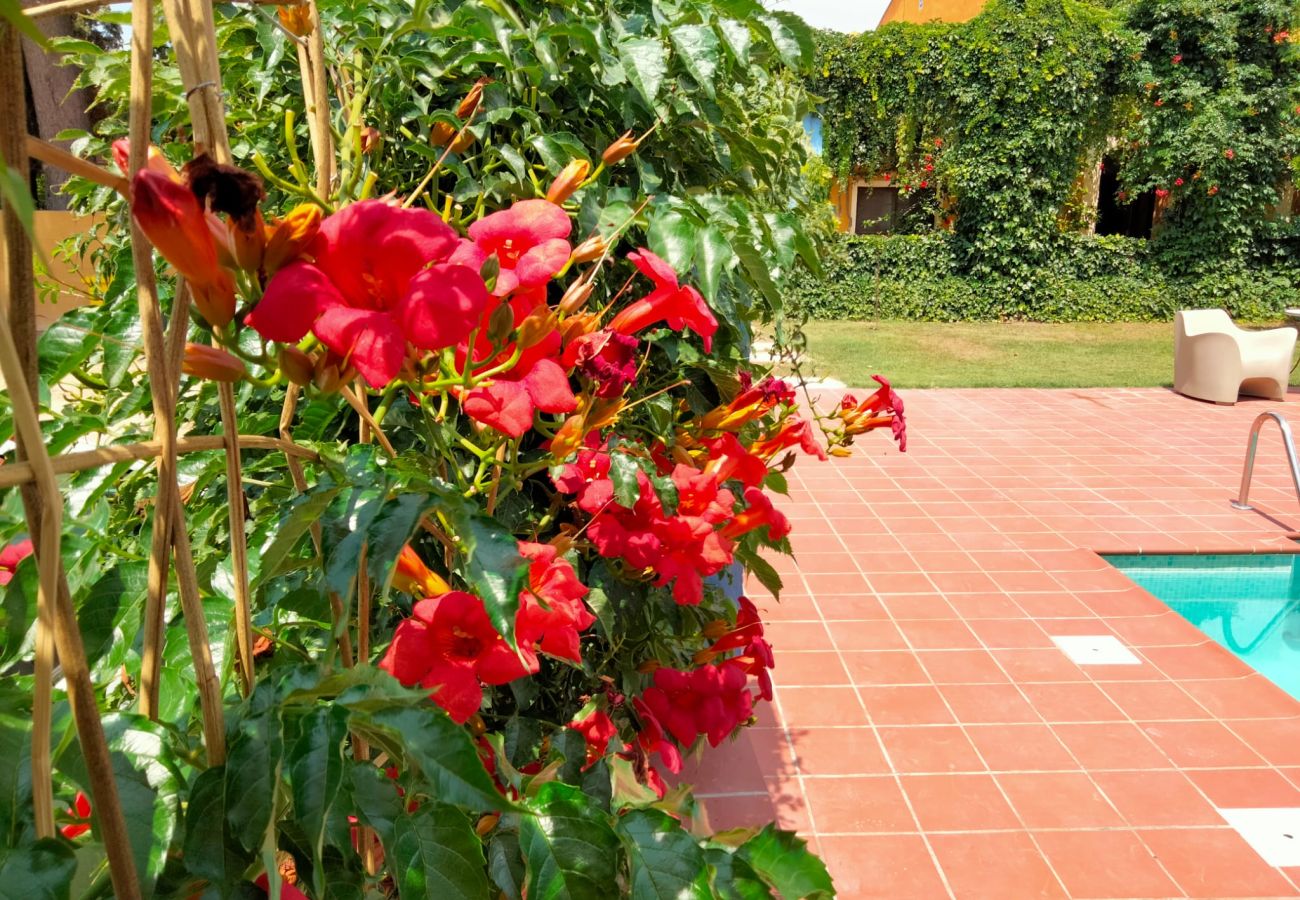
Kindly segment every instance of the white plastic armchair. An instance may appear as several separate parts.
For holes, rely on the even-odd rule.
[[[1184,395],[1221,404],[1236,404],[1239,393],[1281,401],[1285,399],[1297,336],[1296,330],[1290,327],[1251,332],[1237,327],[1224,309],[1177,311],[1175,318],[1174,390]]]

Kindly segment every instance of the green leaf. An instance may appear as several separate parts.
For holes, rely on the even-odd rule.
[[[274,538],[261,554],[261,567],[253,585],[254,588],[281,573],[286,560],[313,524],[319,521],[322,515],[342,489],[338,484],[321,486],[294,500],[290,509],[274,532]]]
[[[713,97],[715,93],[714,79],[718,68],[719,41],[716,35],[710,27],[703,25],[682,25],[670,30],[669,35],[687,69],[695,80],[708,96]]]
[[[734,259],[734,255],[722,231],[714,224],[710,224],[696,233],[695,261],[699,275],[700,288],[708,300],[714,301],[718,294],[722,276]]]
[[[278,772],[283,752],[282,726],[278,709],[274,706],[266,711],[245,717],[237,724],[225,767],[225,814],[231,828],[249,852],[259,851],[272,814],[274,795],[278,786]]]
[[[253,854],[244,850],[227,824],[226,793],[225,787],[226,769],[219,766],[207,770],[200,774],[191,787],[185,818],[186,831],[183,846],[186,869],[194,875],[208,880],[219,889],[219,896],[232,897],[234,888],[253,859]]]
[[[33,233],[33,225],[35,205],[28,186],[18,172],[4,164],[0,159],[0,196],[4,201],[4,205],[15,212],[25,232],[31,237]],[[8,6],[15,0],[0,0],[0,14],[6,14]],[[25,16],[19,15],[16,21],[30,23]]]
[[[317,708],[308,713],[301,723],[300,735],[289,750],[287,761],[294,805],[294,815],[310,840],[314,857],[313,874],[317,894],[324,894],[324,851],[326,826],[332,809],[339,796],[345,774],[342,750],[347,738],[348,711],[343,707],[332,705]]]
[[[440,512],[451,524],[466,562],[463,575],[483,602],[493,627],[515,648],[514,626],[519,604],[519,595],[527,579],[528,563],[518,552],[518,543],[513,534],[492,518],[478,513],[476,507],[448,485],[441,485],[439,495],[443,502]]]
[[[525,880],[525,870],[517,832],[511,831],[498,831],[492,838],[488,852],[488,870],[493,882],[509,900],[522,900]]]
[[[0,17],[8,22],[43,49],[47,49],[49,45],[47,39],[32,19],[23,13],[20,0],[0,0]],[[30,232],[30,222],[27,228]]]
[[[36,616],[38,583],[39,579],[35,556],[31,555],[19,563],[9,584],[3,588],[3,601],[0,607],[0,615],[4,630],[3,643],[0,647],[0,665],[6,665],[20,654],[27,642],[27,637],[35,623]]]
[[[653,110],[658,108],[658,94],[667,70],[667,52],[661,41],[653,38],[630,37],[623,40],[618,44],[618,53],[624,69],[630,81],[649,107]]]
[[[440,801],[478,810],[488,809],[505,810],[513,807],[497,790],[484,768],[476,748],[465,729],[455,724],[439,709],[428,704],[420,707],[394,707],[369,711],[353,711],[351,722],[353,729],[376,735],[386,748],[391,748],[417,765]]]
[[[752,41],[752,37],[749,27],[742,22],[730,19],[720,19],[717,23],[729,50],[737,62],[743,66],[748,66],[749,58],[749,49]]]
[[[748,840],[737,849],[736,856],[743,860],[780,896],[794,898],[832,898],[835,894],[833,884],[824,864],[818,857],[807,850],[806,843],[793,832],[779,830],[770,823],[758,834]]]
[[[611,463],[610,470],[610,477],[613,484],[615,501],[625,508],[630,509],[635,505],[640,496],[638,474],[641,470],[633,458],[623,453],[615,452],[610,454]]]
[[[82,632],[88,661],[92,666],[117,643],[128,640],[124,626],[124,614],[142,605],[147,587],[148,568],[145,562],[128,562],[118,566],[105,574],[92,585],[83,598],[79,598],[78,617]]]
[[[744,860],[737,857],[733,850],[719,847],[708,847],[704,852],[706,861],[713,870],[713,887],[720,900],[772,900],[772,891],[749,866]]]
[[[0,715],[0,758],[5,761],[0,767],[0,846],[14,846],[18,840],[24,819],[30,819],[32,799],[30,764],[32,722],[28,719],[21,719]]]
[[[412,815],[400,817],[394,826],[392,841],[385,847],[393,862],[393,870],[401,899],[426,898],[430,900],[478,900],[488,895],[489,888],[482,845],[468,816],[460,810],[445,804],[429,802],[424,804]]]
[[[534,815],[521,817],[519,841],[526,868],[526,892],[530,900],[605,900],[618,894],[616,884],[618,839],[610,826],[609,817],[578,788],[558,782],[549,782],[541,787],[530,803]]]
[[[756,552],[754,552],[743,546],[738,546],[735,551],[736,558],[743,563],[747,571],[755,576],[763,586],[778,599],[783,586],[783,582],[778,572],[764,559]]]
[[[390,844],[395,822],[405,814],[404,801],[398,793],[397,784],[383,771],[371,763],[355,761],[350,769],[351,796],[356,805],[359,816],[364,823],[374,829],[386,846]]]
[[[76,859],[72,849],[54,838],[45,838],[23,847],[0,846],[0,898],[16,900],[67,900],[70,894],[71,881],[76,870]]]
[[[651,250],[665,259],[674,270],[681,274],[688,273],[694,260],[696,240],[696,225],[678,210],[668,209],[658,212],[651,220],[647,236],[647,240]]]
[[[647,808],[632,810],[619,817],[616,826],[628,855],[630,870],[629,897],[634,900],[708,900],[712,894],[708,888],[704,854],[696,839],[683,829],[680,822],[660,810]]]
[[[162,726],[141,716],[124,713],[114,713],[104,716],[103,725],[110,750],[117,788],[143,896],[152,897],[156,883],[167,863],[180,820],[180,792],[182,783],[177,765],[164,739],[165,732]]]

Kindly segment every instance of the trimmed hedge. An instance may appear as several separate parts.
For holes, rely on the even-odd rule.
[[[801,276],[791,287],[793,305],[814,319],[896,319],[930,321],[960,321],[1016,319],[1049,322],[1086,321],[1157,321],[1171,319],[1177,309],[1221,307],[1243,321],[1263,321],[1280,319],[1284,307],[1300,305],[1300,265],[1282,262],[1262,263],[1249,267],[1230,265],[1188,279],[1161,270],[1146,240],[1062,234],[1058,250],[1027,279],[978,278],[959,272],[955,237],[946,231],[918,235],[842,236],[829,247],[823,259],[824,279]]]

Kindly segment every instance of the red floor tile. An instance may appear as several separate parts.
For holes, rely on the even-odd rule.
[[[997,833],[939,834],[929,838],[935,854],[956,898],[976,900],[1052,900],[1068,896],[1028,834],[1021,832]]]
[[[776,700],[779,704],[783,723],[790,728],[836,725],[862,726],[870,724],[862,709],[855,691],[848,687],[813,688],[780,686],[779,661],[775,679],[778,683]]]
[[[1052,726],[1055,734],[1086,769],[1159,769],[1173,767],[1171,762],[1140,728],[1130,723],[1084,723],[1080,724],[1058,724]]]
[[[1086,681],[1088,677],[1081,667],[1074,663],[1060,650],[1054,647],[1050,649],[1004,649],[994,651],[994,655],[1013,681],[1017,683]]]
[[[1181,892],[1135,833],[1127,830],[1097,831],[1074,831],[1038,832],[1034,837],[1071,896],[1093,898],[1149,898],[1178,896]]]
[[[1281,719],[1229,720],[1225,723],[1239,737],[1274,766],[1300,766],[1300,719]]]
[[[1020,685],[1022,691],[1030,703],[1043,719],[1052,723],[1083,722],[1110,722],[1124,720],[1126,716],[1120,710],[1097,685],[1089,682],[1062,682],[1058,683],[1033,683]]]
[[[865,686],[859,688],[860,696],[872,723],[878,726],[893,725],[929,725],[948,724],[954,722],[954,718],[938,688],[928,685],[910,686]]]
[[[793,729],[790,735],[794,758],[802,775],[821,775],[877,774],[888,770],[874,729],[862,727]]]
[[[1141,723],[1144,731],[1178,766],[1190,768],[1237,766],[1258,766],[1265,761],[1218,721],[1172,722]]]
[[[1141,831],[1140,836],[1156,855],[1164,867],[1190,897],[1279,897],[1293,895],[1294,887],[1279,871],[1266,863],[1235,831],[1225,828],[1214,828]]]
[[[1031,830],[1049,828],[1098,828],[1122,826],[1124,821],[1105,796],[1093,783],[1089,776],[1081,772],[1047,772],[1043,773],[1009,773],[996,775],[997,781],[1006,793],[1024,825]]]
[[[886,753],[895,771],[909,773],[982,772],[985,767],[971,742],[959,728],[954,726],[936,726],[932,727],[880,727],[878,732]]]
[[[1093,774],[1093,779],[1123,816],[1130,826],[1165,826],[1222,825],[1223,820],[1188,775],[1177,771],[1148,770],[1137,772],[1098,772]]]
[[[922,830],[926,832],[1016,829],[1020,824],[993,778],[988,775],[966,774],[962,775],[905,775],[900,778],[902,786]]]
[[[1049,636],[1036,621],[1026,618],[980,618],[967,621],[967,625],[977,636],[985,647],[992,649],[1052,649],[1053,645]]]
[[[962,621],[939,619],[915,619],[911,620],[897,620],[896,624],[912,649],[919,650],[941,650],[976,649],[980,647],[979,641],[971,630]]]
[[[844,652],[842,656],[853,684],[862,685],[925,684],[930,683],[930,679],[916,655],[908,651],[866,651],[862,652]]]
[[[946,650],[918,651],[915,655],[920,661],[932,681],[937,684],[963,684],[1006,683],[1009,679],[996,659],[987,650],[978,649],[974,650]]]
[[[968,725],[965,732],[989,768],[995,772],[1078,770],[1079,766],[1048,726],[1040,724],[1017,725]]]
[[[1037,714],[1013,684],[993,684],[989,685],[941,685],[939,689],[959,721],[972,724],[981,723],[1019,723],[1040,721]]]
[[[838,776],[823,778],[805,778],[803,783],[808,805],[819,834],[916,832],[917,827],[899,786],[893,776]]]
[[[819,842],[820,852],[832,876],[839,896],[846,898],[879,898],[883,900],[946,900],[949,895],[923,839],[920,835],[888,834],[889,835],[823,836]]]
[[[1213,769],[1192,771],[1187,773],[1189,779],[1208,799],[1211,804],[1219,808],[1300,806],[1300,788],[1281,773],[1271,768],[1235,769]]]
[[[894,650],[907,650],[907,644],[894,622],[887,620],[872,620],[870,621],[835,621],[828,625],[835,647],[842,651]]]
[[[1102,685],[1102,689],[1107,695],[1129,718],[1137,720],[1186,719],[1202,719],[1208,717],[1206,711],[1178,684],[1166,681],[1124,682],[1111,681]]]

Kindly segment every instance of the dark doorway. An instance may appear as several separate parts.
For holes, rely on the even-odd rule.
[[[1099,182],[1098,213],[1095,231],[1096,235],[1119,235],[1138,238],[1150,238],[1155,210],[1155,196],[1153,191],[1147,191],[1135,197],[1120,199],[1119,192],[1118,166],[1114,160],[1108,157],[1104,159]]]
[[[875,187],[859,186],[856,191],[854,230],[855,234],[886,234],[898,231],[901,219],[919,205],[920,200],[917,192],[913,192],[906,197],[901,197],[898,189],[893,187]]]

